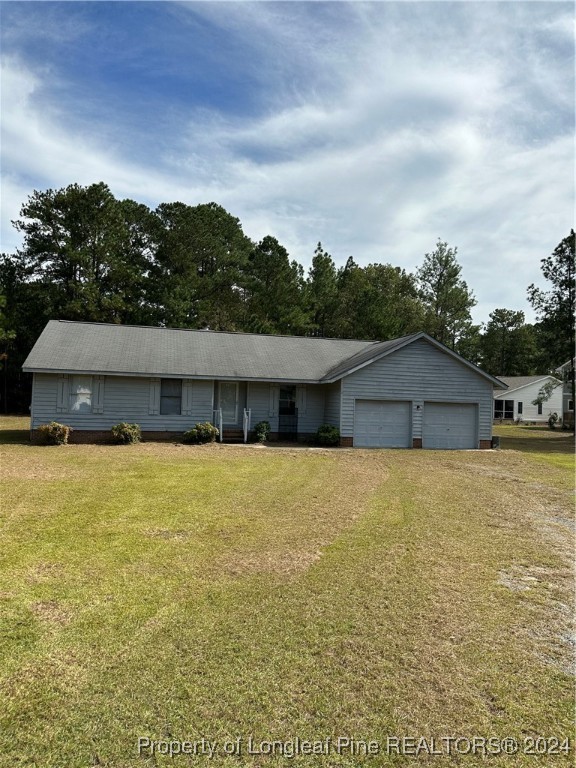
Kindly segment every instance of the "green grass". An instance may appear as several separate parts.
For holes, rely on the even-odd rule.
[[[26,443],[26,421],[5,418],[0,457],[3,469],[0,592],[0,765],[50,768],[160,766],[404,766],[413,758],[384,754],[387,736],[572,736],[573,691],[568,642],[571,590],[571,551],[568,527],[573,506],[571,471],[561,464],[541,465],[546,449],[475,452],[272,450],[257,447],[167,445],[35,447]],[[246,739],[252,734],[256,740],[350,736],[378,741],[383,752],[374,758],[349,753],[287,758],[246,754]],[[159,740],[211,738],[219,744],[216,757],[137,755],[138,736]],[[573,765],[573,755],[492,757],[492,766]],[[486,765],[482,756],[421,757],[423,764]],[[242,757],[224,757],[221,744],[239,736],[245,740]]]
[[[500,437],[502,450],[516,450],[525,453],[533,460],[559,467],[574,470],[575,445],[573,432],[564,431],[559,428],[552,430],[545,426],[535,426],[508,424],[494,426],[494,434]]]

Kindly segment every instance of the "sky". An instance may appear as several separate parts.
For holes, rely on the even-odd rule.
[[[533,321],[525,290],[531,282],[547,288],[539,264],[574,227],[574,5],[570,2],[439,2],[154,2],[1,2],[1,248],[11,252],[23,243],[11,223],[32,191],[105,181],[117,198],[131,198],[155,208],[161,202],[181,201],[193,205],[214,201],[240,219],[244,232],[255,241],[271,234],[307,269],[319,241],[341,267],[351,255],[358,264],[389,263],[413,272],[440,239],[456,249],[463,276],[477,298],[473,320],[484,323],[495,308],[521,310]]]

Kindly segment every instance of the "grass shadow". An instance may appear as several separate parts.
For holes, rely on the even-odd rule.
[[[6,416],[2,415],[0,418],[0,444],[21,444],[30,445],[30,416]]]
[[[567,455],[574,454],[574,431],[566,431],[559,429],[552,430],[545,426],[541,425],[513,424],[494,424],[493,433],[500,438],[500,445],[503,450],[515,450],[531,454],[562,454]]]
[[[30,437],[30,432],[27,430],[0,430],[0,444],[12,444],[29,445],[31,444]]]
[[[506,450],[516,450],[529,453],[547,453],[574,454],[574,443],[573,438],[567,438],[537,443],[529,439],[511,438],[501,438],[501,449]]]

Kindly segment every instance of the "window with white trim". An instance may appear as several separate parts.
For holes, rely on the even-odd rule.
[[[93,389],[92,376],[80,375],[73,375],[70,384],[69,407],[69,411],[75,413],[92,413],[92,399]]]
[[[160,396],[160,415],[181,415],[182,391],[182,379],[161,379]]]

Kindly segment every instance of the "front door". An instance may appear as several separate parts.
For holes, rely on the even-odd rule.
[[[296,405],[296,386],[281,386],[279,394],[279,435],[280,439],[289,440],[296,440],[298,429],[298,417]]]
[[[222,416],[223,424],[234,425],[238,424],[238,382],[219,382],[219,406],[222,411]]]

